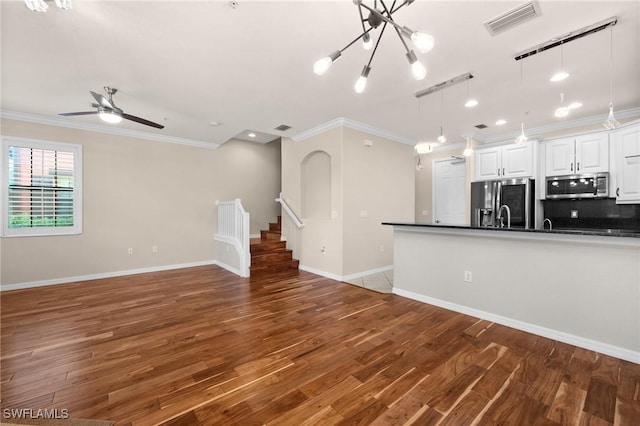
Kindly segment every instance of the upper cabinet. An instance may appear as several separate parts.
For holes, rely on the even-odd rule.
[[[625,204],[640,203],[640,122],[635,124],[618,129],[612,132],[612,152],[614,157],[612,163],[615,168],[616,186],[616,203],[621,204]]]
[[[475,152],[475,167],[474,180],[478,181],[504,178],[531,177],[533,173],[533,154],[532,143],[527,143],[522,145],[514,144],[504,146],[480,149]]]
[[[545,144],[545,166],[546,176],[554,176],[586,173],[609,172],[609,140],[608,133],[604,132],[591,134],[568,138],[559,139],[550,141]]]

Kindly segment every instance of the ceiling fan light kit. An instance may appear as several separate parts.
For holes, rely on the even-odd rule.
[[[433,49],[435,41],[431,35],[415,31],[406,26],[401,26],[394,21],[393,14],[403,7],[411,4],[416,0],[405,0],[397,6],[393,3],[390,10],[383,0],[375,0],[373,6],[366,4],[364,0],[352,0],[358,9],[363,32],[343,48],[315,62],[313,68],[315,74],[320,75],[324,74],[337,59],[341,56],[342,52],[362,38],[364,48],[369,51],[373,46],[373,51],[368,62],[354,86],[354,92],[361,93],[366,89],[366,83],[373,59],[387,24],[393,26],[406,52],[406,56],[409,62],[413,77],[417,80],[423,80],[427,74],[427,68],[418,60],[414,51],[409,48],[404,38],[408,38],[419,52],[426,53]],[[383,25],[382,29],[374,46],[370,32],[381,25]],[[368,17],[364,17],[363,11],[368,11]]]

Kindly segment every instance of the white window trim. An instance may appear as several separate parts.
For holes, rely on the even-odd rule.
[[[82,145],[64,143],[10,136],[2,136],[2,150],[0,154],[1,186],[0,191],[2,203],[0,211],[0,219],[2,223],[2,237],[41,236],[66,235],[76,235],[82,233],[82,175]],[[8,150],[10,146],[72,152],[74,153],[74,184],[73,199],[74,225],[69,227],[47,227],[25,228],[9,228],[8,219]]]

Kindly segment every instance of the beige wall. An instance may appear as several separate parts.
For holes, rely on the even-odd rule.
[[[71,236],[1,238],[1,285],[55,280],[88,275],[105,274],[141,269],[212,261],[215,257],[214,235],[216,226],[215,200],[241,199],[252,220],[252,232],[258,232],[280,213],[274,198],[279,194],[280,180],[279,143],[264,145],[232,140],[216,150],[136,139],[93,132],[8,120],[2,120],[2,135],[79,144],[83,145],[83,234]],[[129,247],[134,249],[134,255],[126,254]],[[156,254],[150,248],[155,245],[159,248]]]
[[[380,225],[384,222],[400,222],[413,221],[415,188],[414,181],[413,146],[399,143],[351,129],[343,129],[344,181],[343,191],[344,255],[343,276],[393,265],[393,231],[391,226]],[[364,141],[372,142],[372,146],[366,146]]]
[[[293,249],[302,266],[339,277],[356,274],[393,265],[392,228],[380,224],[384,221],[413,221],[414,203],[414,180],[413,147],[341,126],[299,142],[283,139],[282,146],[282,180],[284,196],[298,214],[301,210],[301,163],[309,153],[320,150],[326,152],[331,157],[331,219],[315,219],[302,217],[305,227],[299,231],[287,218],[283,216],[283,234],[287,239],[289,248]],[[365,140],[372,142],[372,146],[365,146]]]
[[[416,170],[417,156],[414,160],[415,182],[415,221],[419,223],[432,223],[433,219],[433,168],[434,161],[444,160],[453,157],[451,156],[463,157],[464,147],[455,147],[447,150],[445,144],[445,149],[441,149],[429,154],[423,154],[421,157],[421,162],[424,167],[420,170]],[[465,181],[465,218],[470,218],[470,183],[473,177],[474,169],[474,156],[466,158],[465,167],[466,176]],[[470,145],[475,148],[479,146],[473,140]]]
[[[419,228],[395,228],[394,293],[462,312],[615,356],[640,362],[640,245],[631,238],[538,234],[481,230],[450,230]],[[472,282],[464,282],[464,271],[472,272]]]

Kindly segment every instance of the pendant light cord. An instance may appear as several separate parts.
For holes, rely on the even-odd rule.
[[[613,26],[611,26],[610,29],[610,105],[614,104],[613,103]]]

